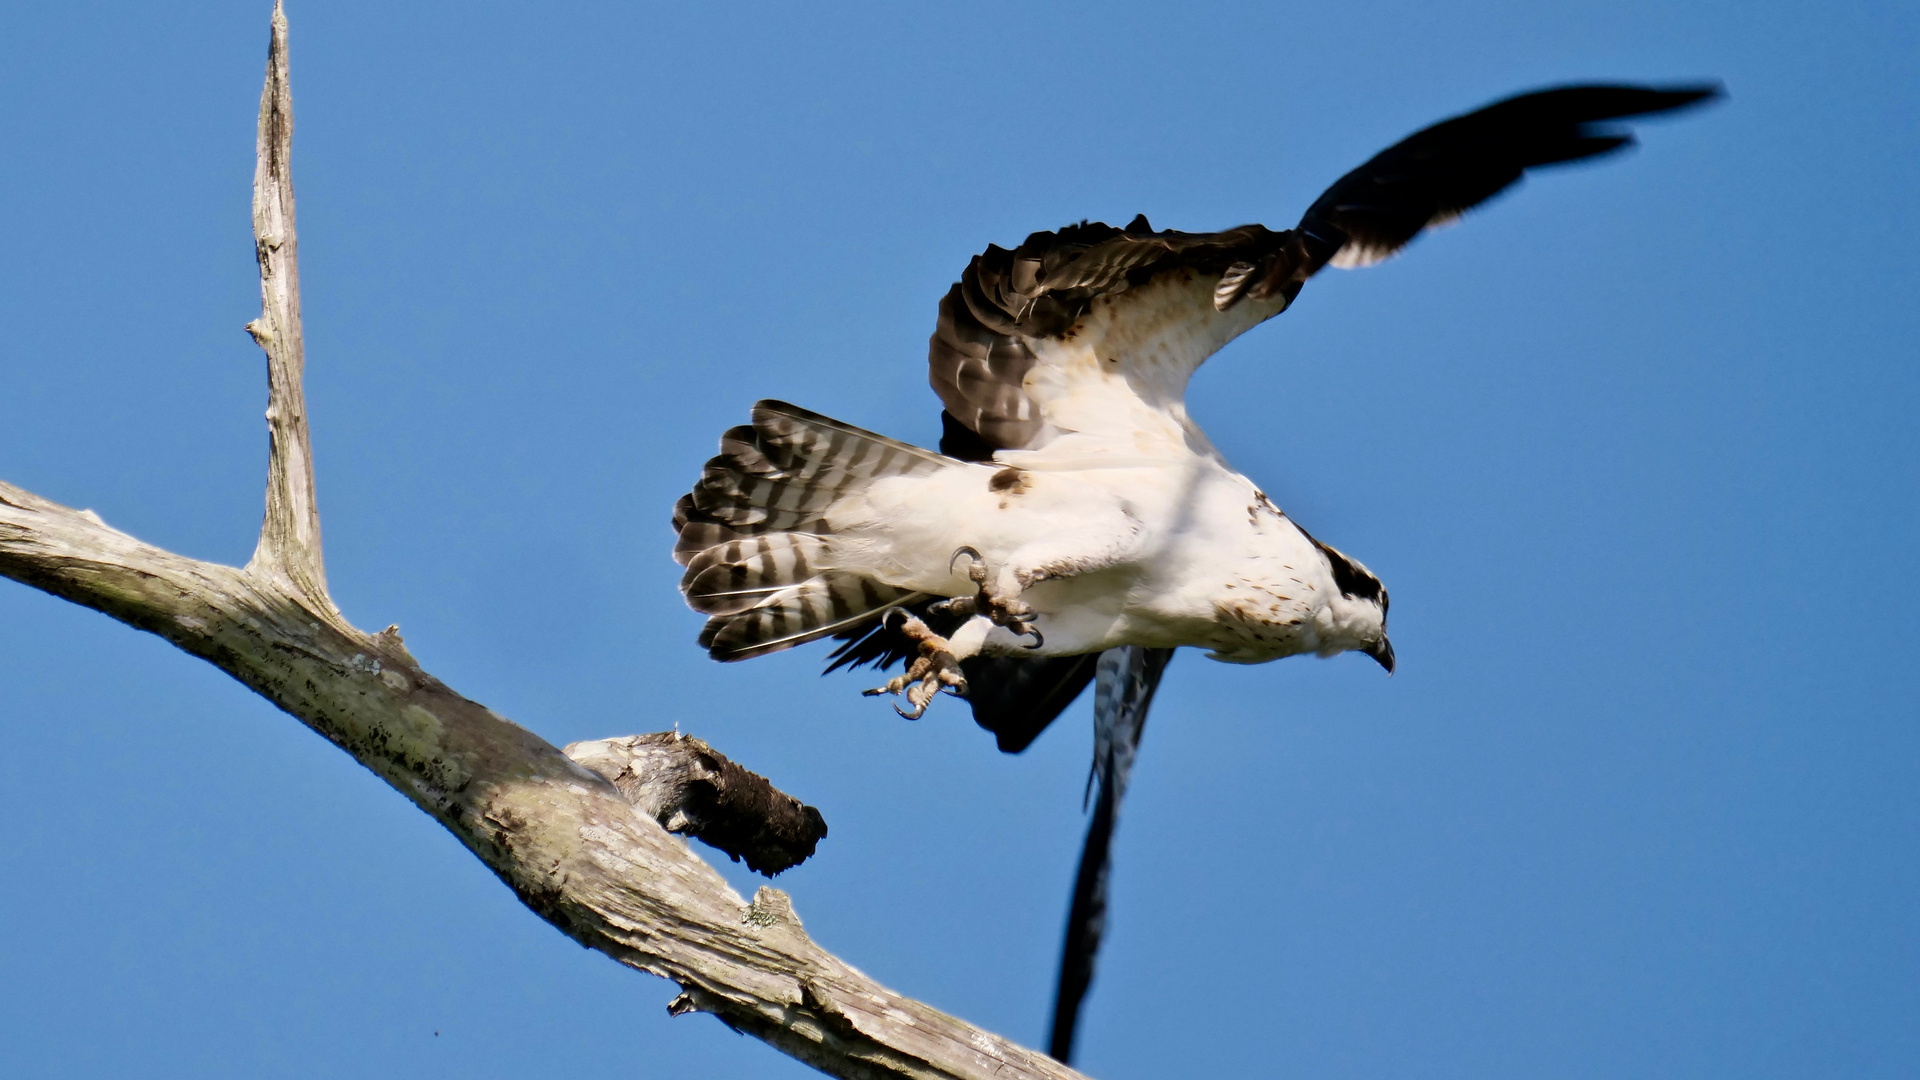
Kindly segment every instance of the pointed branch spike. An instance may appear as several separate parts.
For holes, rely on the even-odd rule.
[[[261,281],[262,315],[245,327],[265,352],[268,360],[270,453],[265,516],[259,543],[249,568],[318,614],[337,615],[327,592],[303,385],[304,347],[301,319],[294,203],[290,165],[292,114],[285,13],[277,1],[271,21],[270,47],[260,107],[253,198],[253,226]]]

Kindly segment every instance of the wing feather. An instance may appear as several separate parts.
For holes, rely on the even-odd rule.
[[[1031,235],[1014,250],[993,246],[976,256],[943,302],[929,349],[930,380],[949,414],[997,450],[1036,449],[1072,429],[1035,387],[1060,383],[1063,369],[1089,361],[1116,361],[1105,377],[1126,380],[1138,374],[1127,348],[1152,329],[1160,346],[1179,346],[1155,362],[1182,368],[1154,371],[1160,399],[1168,388],[1183,396],[1186,376],[1212,352],[1251,326],[1286,309],[1310,277],[1327,265],[1346,268],[1369,265],[1395,254],[1424,230],[1451,220],[1513,186],[1530,169],[1605,156],[1632,144],[1631,135],[1603,125],[1609,121],[1682,109],[1720,96],[1718,85],[1668,86],[1578,85],[1521,94],[1416,132],[1343,176],[1315,201],[1295,228],[1277,232],[1257,224],[1211,233],[1155,231],[1143,214],[1123,228],[1089,222]],[[1189,304],[1168,288],[1144,289],[1176,275],[1207,297],[1208,304]],[[1178,404],[1177,399],[1150,403],[1163,412]],[[1184,319],[1189,325],[1168,329],[1168,319]]]
[[[1585,84],[1521,94],[1424,129],[1381,152],[1337,181],[1310,206],[1298,229],[1338,248],[1329,261],[1339,269],[1370,265],[1398,252],[1423,230],[1459,217],[1518,183],[1527,170],[1604,156],[1633,145],[1631,134],[1598,126],[1606,121],[1671,111],[1704,102],[1721,94],[1717,84],[1663,88]]]

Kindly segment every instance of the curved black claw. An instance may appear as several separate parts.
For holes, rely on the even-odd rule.
[[[949,567],[950,573],[954,570],[959,559],[964,556],[975,562],[983,561],[983,556],[976,549],[970,546],[963,545],[954,551],[950,559]]]
[[[950,614],[963,615],[973,615],[974,597],[956,597],[936,602],[928,608],[931,613],[945,615]]]
[[[1025,648],[1031,650],[1037,650],[1043,647],[1045,642],[1044,635],[1035,627],[1030,626],[1025,633],[1034,639],[1032,644],[1023,646]]]

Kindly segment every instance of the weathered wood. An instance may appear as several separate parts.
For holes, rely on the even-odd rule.
[[[660,823],[668,831],[694,837],[747,864],[751,870],[771,877],[810,858],[828,830],[819,811],[776,789],[768,780],[740,766],[701,740],[676,731],[572,743],[562,750],[568,757],[611,781],[635,808]]]
[[[327,592],[303,385],[304,361],[293,188],[291,170],[292,110],[285,13],[277,0],[271,20],[269,53],[259,112],[252,218],[262,297],[262,315],[245,327],[268,355],[270,460],[264,524],[249,568],[272,578],[307,606],[344,626]]]
[[[267,512],[257,553],[245,569],[200,562],[153,547],[103,524],[91,511],[74,510],[0,482],[0,574],[146,630],[225,671],[374,770],[455,835],[536,913],[584,945],[680,985],[673,1012],[704,1011],[831,1075],[853,1078],[1069,1078],[1081,1075],[1046,1057],[886,990],[810,940],[784,892],[763,887],[749,905],[649,812],[637,811],[614,783],[423,671],[393,629],[371,636],[348,625],[326,594],[302,378],[303,363],[289,160],[291,117],[284,15],[276,4],[261,115],[254,207],[264,315],[249,327],[268,357],[270,446]],[[655,809],[704,785],[712,788],[708,830],[741,832],[738,815],[759,797],[768,836],[727,839],[769,866],[811,844],[806,808],[735,777],[730,763],[701,744],[677,767],[684,779],[630,777],[632,789]],[[602,742],[588,757],[605,764],[641,739]]]

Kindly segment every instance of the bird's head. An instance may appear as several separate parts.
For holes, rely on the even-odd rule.
[[[1386,630],[1389,596],[1381,581],[1363,565],[1335,549],[1313,538],[1307,536],[1327,560],[1338,596],[1329,604],[1335,623],[1346,640],[1343,644],[1345,649],[1361,652],[1375,660],[1390,675],[1395,671],[1395,654]]]

